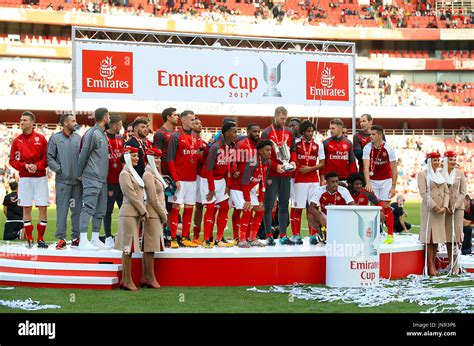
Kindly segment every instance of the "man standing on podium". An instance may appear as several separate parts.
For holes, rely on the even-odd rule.
[[[264,130],[261,136],[261,140],[271,140],[274,145],[271,157],[271,167],[267,177],[264,201],[264,207],[265,211],[264,218],[264,223],[267,241],[267,245],[274,246],[275,244],[272,233],[272,210],[278,194],[278,214],[280,233],[280,244],[285,245],[296,245],[286,236],[286,230],[288,225],[289,215],[290,181],[292,173],[296,167],[296,161],[295,142],[293,132],[290,128],[285,126],[288,115],[288,111],[283,107],[276,107],[274,115],[274,122]],[[279,150],[279,158],[284,158],[285,162],[278,159],[275,149]]]

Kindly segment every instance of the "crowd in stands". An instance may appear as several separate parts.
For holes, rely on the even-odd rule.
[[[413,83],[409,84],[403,77],[394,77],[380,78],[377,83],[375,76],[367,76],[359,74],[356,78],[356,90],[357,104],[361,106],[423,106],[427,107],[432,106],[474,106],[474,83],[458,83],[438,82],[437,84],[421,83]]]
[[[61,11],[66,10],[85,13],[98,13],[116,15],[148,16],[165,17],[176,16],[183,19],[202,19],[215,22],[228,22],[235,23],[250,22],[255,23],[268,22],[277,24],[294,22],[304,24],[312,24],[325,23],[325,25],[362,26],[388,28],[457,28],[470,27],[474,22],[474,16],[463,13],[462,9],[456,10],[445,8],[435,11],[434,0],[405,0],[401,3],[384,4],[379,0],[372,0],[369,5],[359,5],[355,0],[288,0],[284,4],[276,3],[270,0],[141,0],[133,3],[128,0],[121,1],[117,0],[95,1],[77,0],[73,3],[69,0],[53,0],[49,3],[39,4],[33,0],[23,0],[23,4],[35,8],[37,4],[42,9]],[[18,0],[18,6],[22,6],[22,1]]]

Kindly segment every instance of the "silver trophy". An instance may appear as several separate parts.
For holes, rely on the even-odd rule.
[[[281,78],[281,65],[284,60],[283,60],[275,67],[269,69],[266,63],[261,59],[263,66],[263,77],[268,87],[266,91],[264,92],[263,97],[281,97],[282,95],[280,91],[275,86],[280,82]]]
[[[359,211],[361,212],[354,211],[358,217],[358,234],[364,245],[363,251],[358,254],[365,257],[378,255],[378,253],[373,244],[374,240],[376,239],[379,226],[377,219],[379,214],[377,213],[375,217],[371,220],[368,216],[363,214],[370,214]]]
[[[283,167],[282,167],[284,171],[290,171],[294,170],[294,166],[289,163],[289,161],[291,158],[290,149],[287,144],[286,141],[281,144],[283,145],[279,146],[275,141],[272,140],[273,145],[277,159],[277,160],[281,162]]]

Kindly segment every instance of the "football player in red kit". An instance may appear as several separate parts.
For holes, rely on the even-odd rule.
[[[49,204],[49,196],[48,181],[46,176],[47,160],[47,150],[48,144],[44,136],[34,131],[33,126],[36,120],[35,116],[32,112],[24,111],[20,119],[20,127],[23,132],[12,141],[9,163],[12,167],[18,171],[20,175],[18,193],[18,206],[23,207],[23,212],[24,228],[29,248],[33,247],[33,242],[32,207],[34,202],[39,211],[39,218],[37,226],[38,235],[37,240],[39,249],[48,247],[44,240],[44,235],[47,225],[47,208]]]
[[[349,176],[347,181],[348,185],[348,189],[353,199],[356,204],[362,206],[366,206],[370,205],[382,207],[382,202],[377,198],[373,192],[370,192],[365,189],[365,181],[364,176],[360,173],[354,173]],[[382,212],[380,215],[380,222],[383,223],[385,219],[384,215]]]
[[[197,136],[197,148],[201,155],[198,156],[197,181],[196,205],[195,206],[193,222],[194,222],[193,233],[193,240],[192,240],[195,244],[202,245],[202,240],[200,240],[200,235],[203,213],[203,204],[200,191],[200,182],[202,178],[201,173],[202,169],[207,157],[209,149],[208,143],[203,140],[201,136],[202,126],[202,121],[196,117],[192,129],[193,133]]]
[[[357,171],[352,143],[349,139],[343,137],[342,133],[343,123],[341,119],[334,119],[330,121],[330,127],[331,137],[323,141],[325,156],[325,166],[323,170],[326,174],[330,172],[336,172],[339,177],[339,181],[345,181],[351,173],[355,173]],[[325,179],[321,179],[322,186]]]
[[[321,227],[321,232],[319,240],[325,243],[326,239],[325,229],[327,225],[327,221],[326,217],[327,213],[326,207],[332,205],[355,205],[355,202],[347,189],[339,185],[339,180],[337,172],[330,172],[325,176],[326,186],[321,186],[316,194],[311,199],[309,208],[308,221],[310,225],[313,229],[318,229]],[[318,242],[318,238],[314,235],[310,237],[310,244],[315,246]]]
[[[202,246],[205,248],[212,248],[210,240],[215,222],[217,226],[217,234],[215,244],[219,247],[233,247],[232,243],[227,241],[224,237],[224,231],[227,224],[229,207],[229,194],[231,179],[231,162],[233,155],[235,158],[235,146],[234,142],[237,137],[237,129],[235,123],[227,122],[222,127],[222,136],[217,139],[213,144],[208,153],[205,165],[201,174],[200,186],[201,198],[206,210],[204,216],[204,240]],[[215,208],[219,209],[215,214]],[[217,213],[217,222],[215,220]]]
[[[233,186],[236,184],[238,185],[242,178],[241,174],[243,171],[247,163],[252,160],[256,161],[257,151],[256,147],[260,137],[260,126],[252,123],[247,126],[247,135],[245,139],[242,139],[236,143],[236,161],[233,166],[233,173],[231,185]],[[239,233],[242,209],[234,208],[232,216],[232,225],[233,229],[234,245],[237,245],[239,241]]]
[[[272,124],[262,131],[261,138],[271,140],[274,145],[274,150],[272,150],[271,165],[267,178],[264,202],[264,224],[267,241],[267,245],[274,246],[275,242],[273,238],[272,227],[272,209],[278,196],[278,214],[280,237],[280,245],[295,245],[295,243],[287,237],[286,233],[289,217],[289,202],[290,196],[292,171],[296,170],[296,162],[295,143],[293,131],[285,125],[288,115],[288,111],[283,107],[276,107]],[[286,157],[285,162],[279,160],[283,152]],[[278,156],[276,150],[278,150]]]
[[[325,157],[324,150],[322,144],[313,139],[314,132],[316,128],[312,122],[305,120],[299,127],[302,137],[296,140],[296,147],[297,167],[295,172],[293,194],[292,208],[290,214],[290,223],[295,243],[299,245],[303,243],[300,233],[302,213],[307,206],[311,198],[317,191],[320,185],[318,171],[324,167]],[[314,235],[317,231],[310,227],[310,236]]]
[[[168,151],[167,156],[169,173],[176,184],[176,190],[174,196],[169,196],[168,200],[173,204],[169,218],[171,234],[171,248],[186,247],[195,247],[199,246],[190,240],[190,228],[193,211],[196,200],[197,184],[196,186],[198,158],[199,154],[198,147],[198,138],[191,132],[195,117],[194,112],[190,111],[183,111],[180,116],[182,125],[182,129],[172,134],[168,146]],[[184,204],[184,210],[182,218],[182,236],[178,242],[177,234],[180,206]]]
[[[383,141],[384,129],[380,126],[375,125],[371,127],[371,142],[365,146],[363,151],[364,169],[364,177],[366,181],[366,188],[369,192],[373,191],[377,198],[382,201],[382,206],[388,233],[385,243],[388,244],[393,243],[393,232],[394,222],[392,210],[390,206],[390,200],[395,196],[397,179],[398,174],[397,169],[395,152],[388,144]]]

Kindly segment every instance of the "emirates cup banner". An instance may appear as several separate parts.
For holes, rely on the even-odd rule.
[[[245,51],[214,49],[200,49],[184,47],[136,46],[120,44],[94,44],[77,42],[74,59],[76,98],[95,99],[115,99],[200,102],[262,104],[281,104],[326,105],[351,106],[354,87],[352,57],[288,52]]]

